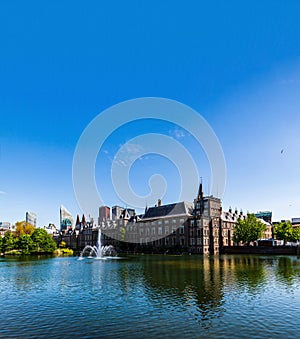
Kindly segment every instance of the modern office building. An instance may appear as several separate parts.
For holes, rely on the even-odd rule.
[[[60,211],[60,230],[63,231],[67,231],[73,228],[74,224],[74,220],[70,212],[62,205],[61,204]]]
[[[124,208],[119,206],[113,206],[112,209],[112,220],[116,220],[119,219],[122,214],[122,213],[124,210]]]
[[[272,212],[270,211],[260,211],[256,213],[255,214],[256,218],[261,219],[262,219],[268,223],[272,223]]]
[[[36,228],[37,226],[37,217],[36,213],[32,212],[26,212],[26,222],[32,225]]]
[[[3,237],[8,230],[11,230],[11,226],[10,222],[0,222],[0,236]]]
[[[107,220],[110,220],[110,207],[106,206],[101,206],[100,208],[99,206],[99,210],[98,225],[102,224],[100,223]]]

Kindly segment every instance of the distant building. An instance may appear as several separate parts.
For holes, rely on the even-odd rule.
[[[98,224],[102,231],[102,245],[113,245],[117,250],[150,253],[179,253],[218,254],[223,247],[239,245],[233,242],[234,229],[239,218],[245,221],[247,214],[237,210],[222,211],[221,200],[213,196],[204,196],[202,187],[200,183],[198,193],[193,203],[184,201],[163,205],[160,199],[154,207],[146,207],[144,214],[136,215],[135,210],[116,206],[112,206],[112,218],[108,219],[108,208],[102,205],[101,210],[104,214],[99,211],[99,220],[103,216]],[[60,236],[74,249],[82,249],[87,245],[96,245],[98,230],[93,223],[86,223],[84,216],[80,219],[77,215],[76,228]],[[263,223],[267,226],[267,230],[263,236],[264,240],[272,237],[272,224],[260,217]],[[261,212],[265,218],[271,218],[271,212]]]
[[[37,217],[36,213],[32,212],[26,212],[26,222],[32,225],[36,228],[37,226]]]
[[[112,220],[116,220],[119,219],[121,215],[124,210],[125,209],[119,206],[113,206],[112,209]]]
[[[300,218],[298,217],[296,218],[292,218],[291,223],[294,228],[296,228],[300,227]]]
[[[0,236],[3,237],[6,231],[11,230],[11,224],[8,222],[0,222]]]
[[[102,221],[110,220],[110,208],[107,206],[103,206],[99,207],[99,214],[98,221],[98,225],[100,225]]]
[[[272,212],[270,211],[260,211],[256,213],[255,212],[255,217],[259,219],[262,219],[268,223],[272,223]]]
[[[60,230],[63,231],[67,231],[73,228],[74,222],[74,220],[70,212],[62,205],[61,204],[60,211]]]
[[[44,226],[45,231],[46,230],[49,235],[56,235],[58,232],[58,230],[57,230],[55,225],[50,223],[48,226]]]
[[[233,211],[230,207],[228,211],[223,211],[222,214],[222,242],[221,246],[232,246],[233,244],[233,240],[232,240],[234,228],[236,224],[238,219],[240,219],[244,220],[248,216],[243,213],[243,211],[238,212],[237,208]]]
[[[273,238],[273,226],[270,222],[266,222],[265,220],[261,218],[256,218],[260,221],[266,226],[266,229],[263,233],[263,238],[261,239],[269,239]]]

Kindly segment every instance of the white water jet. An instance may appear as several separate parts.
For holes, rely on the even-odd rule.
[[[98,235],[96,245],[92,246],[90,245],[86,245],[80,255],[80,260],[84,257],[99,259],[105,259],[109,258],[116,257],[117,253],[114,247],[111,245],[102,246],[101,237],[101,230],[99,227],[98,231]]]

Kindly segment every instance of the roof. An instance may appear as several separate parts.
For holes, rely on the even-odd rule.
[[[262,223],[267,226],[271,226],[271,224],[270,223],[265,221],[265,220],[261,218],[257,218],[257,220],[258,220]]]
[[[174,216],[178,216],[182,215],[187,216],[191,216],[193,212],[193,204],[189,202],[183,202],[185,201],[166,205],[152,207],[148,208],[146,212],[143,217],[143,219],[150,219],[166,217]]]
[[[233,222],[237,222],[238,219],[245,219],[246,216],[244,214],[232,212],[223,211],[222,214],[221,219],[222,217],[222,221]]]

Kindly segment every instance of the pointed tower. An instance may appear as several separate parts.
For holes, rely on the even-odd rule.
[[[202,179],[201,180],[199,187],[198,193],[197,200],[203,200],[204,194],[203,196],[203,192]]]
[[[204,198],[202,182],[202,178],[199,187],[198,194],[196,199],[194,199],[194,213],[196,217],[200,217],[202,215],[204,208],[204,202],[203,204]]]
[[[77,216],[75,226],[81,225],[80,224],[80,219],[78,213]]]

